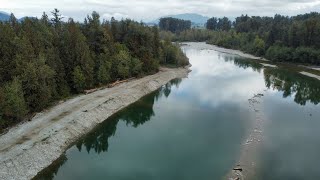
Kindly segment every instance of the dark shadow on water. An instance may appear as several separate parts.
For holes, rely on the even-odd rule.
[[[256,62],[252,62],[252,60],[243,59],[239,58],[235,58],[234,60],[234,64],[241,68],[246,69],[250,67],[253,71],[260,73],[261,73],[262,69],[263,69],[263,65],[259,64],[261,63]]]
[[[32,179],[34,180],[49,180],[53,179],[58,172],[60,167],[62,167],[68,159],[67,158],[65,154],[64,154],[61,156],[50,165],[50,166],[39,173],[38,174],[37,176]]]
[[[97,154],[108,151],[109,144],[108,142],[109,138],[115,135],[117,129],[117,125],[119,121],[125,121],[127,125],[129,125],[135,128],[145,123],[151,119],[151,117],[155,115],[153,108],[154,104],[160,97],[165,96],[166,98],[170,96],[172,86],[179,87],[179,85],[182,81],[182,79],[174,79],[162,87],[158,90],[144,97],[108,118],[102,124],[95,128],[89,133],[75,143],[75,145],[80,152],[84,150],[89,153],[93,150]],[[44,180],[53,179],[58,172],[60,167],[68,161],[66,154],[64,154],[47,168],[42,171],[33,179],[36,180]]]
[[[320,100],[320,85],[319,81],[313,78],[305,76],[296,72],[293,72],[289,70],[280,69],[276,68],[266,68],[264,71],[264,75],[266,86],[270,89],[278,90],[279,91],[283,91],[283,97],[286,98],[289,96],[294,96],[294,100],[296,103],[304,106],[309,101],[315,105],[319,104]]]
[[[305,106],[308,101],[315,105],[319,104],[320,100],[320,85],[319,80],[303,75],[294,70],[283,68],[277,68],[265,67],[256,61],[253,60],[234,57],[225,58],[225,62],[232,62],[239,67],[245,69],[250,68],[254,71],[259,73],[263,72],[266,88],[276,90],[283,93],[283,98],[286,98],[290,96],[294,96],[294,102],[300,105]]]

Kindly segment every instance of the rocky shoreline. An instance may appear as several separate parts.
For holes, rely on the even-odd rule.
[[[91,93],[87,95],[81,95],[71,99],[36,115],[32,120],[16,126],[12,128],[6,133],[0,136],[0,179],[13,180],[21,179],[21,180],[34,178],[41,170],[47,167],[64,153],[70,145],[83,135],[87,133],[102,122],[115,113],[138,100],[142,97],[156,90],[173,79],[186,77],[190,71],[189,67],[172,69],[170,68],[163,68],[156,74],[133,80],[123,83],[112,88],[108,88]]]

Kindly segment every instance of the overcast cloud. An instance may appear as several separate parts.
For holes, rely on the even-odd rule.
[[[0,0],[0,11],[13,12],[17,17],[30,16],[41,16],[42,12],[44,11],[48,13],[54,8],[58,8],[63,15],[67,17],[72,17],[77,20],[82,21],[85,16],[95,10],[100,13],[103,18],[108,19],[113,16],[118,19],[125,18],[129,18],[137,20],[143,20],[147,21],[155,19],[162,16],[174,14],[187,13],[196,13],[211,17],[214,16],[220,17],[221,16],[235,17],[242,14],[266,16],[272,16],[276,13],[286,15],[295,15],[301,13],[306,13],[312,11],[320,11],[320,0],[220,0],[216,1],[212,0],[77,0]]]

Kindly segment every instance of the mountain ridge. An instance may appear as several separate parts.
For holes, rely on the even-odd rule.
[[[10,18],[10,13],[4,12],[5,11],[0,11],[0,21],[8,21]],[[24,19],[29,18],[36,18],[34,17],[29,16],[25,16],[23,17],[22,17],[18,19],[16,19],[20,22],[24,21]]]
[[[0,21],[7,21],[10,17],[11,16],[7,13],[2,11],[0,11]]]
[[[204,26],[204,25],[207,21],[210,18],[208,17],[200,14],[194,13],[185,13],[181,14],[171,15],[163,16],[155,20],[149,22],[148,24],[158,24],[161,18],[171,17],[174,18],[186,20],[190,20],[191,21],[193,26]]]

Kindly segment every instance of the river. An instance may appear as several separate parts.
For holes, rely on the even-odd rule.
[[[256,112],[260,111],[264,113],[263,134],[258,152],[254,155],[256,159],[249,159],[256,162],[254,179],[320,179],[320,172],[318,168],[320,164],[320,81],[300,74],[292,68],[281,68],[265,67],[256,61],[204,48],[193,43],[182,47],[184,51],[190,60],[192,71],[186,79],[175,79],[155,92],[150,94],[116,114],[97,127],[93,131],[77,141],[69,150],[54,163],[38,175],[35,179],[110,179],[165,180],[223,179],[237,164],[242,153],[244,145],[252,128],[252,123],[257,120]],[[248,100],[258,94],[263,95],[259,105],[260,109],[253,109]]]

